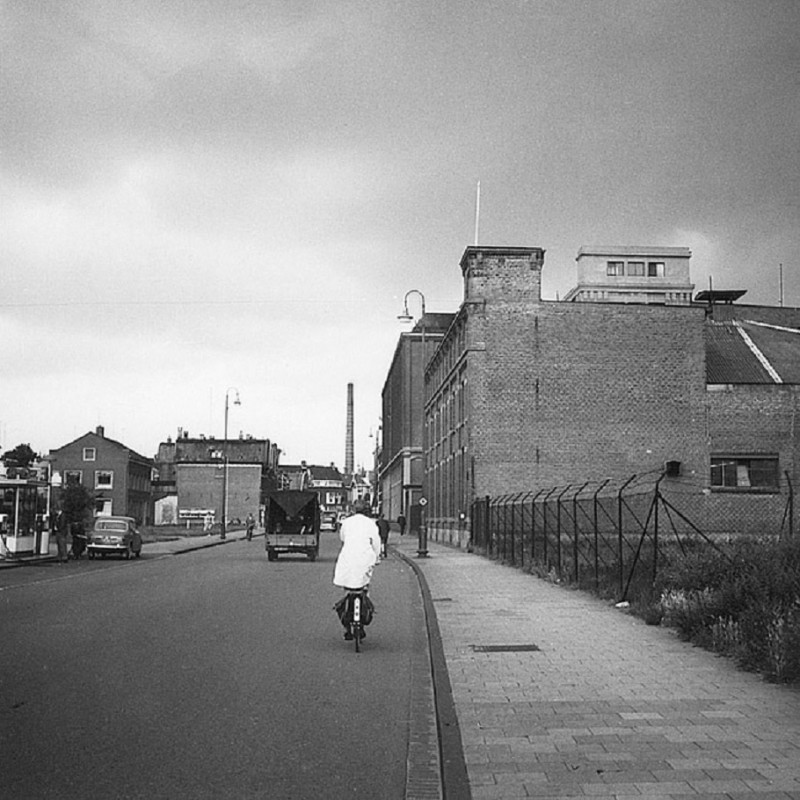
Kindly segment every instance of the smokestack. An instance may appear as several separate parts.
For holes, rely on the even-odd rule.
[[[354,415],[353,384],[348,382],[347,387],[347,417],[346,440],[345,465],[345,474],[352,475],[354,471]]]

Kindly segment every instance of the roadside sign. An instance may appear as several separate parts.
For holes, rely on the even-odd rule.
[[[419,501],[419,505],[423,506],[427,505],[428,500],[424,497],[421,497]]]

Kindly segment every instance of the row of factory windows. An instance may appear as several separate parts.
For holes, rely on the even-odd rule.
[[[464,317],[458,317],[454,326],[445,337],[439,349],[436,353],[429,366],[433,371],[429,373],[428,378],[430,387],[439,387],[461,359],[466,347],[466,327]]]
[[[606,267],[606,272],[607,276],[625,276],[625,275],[637,277],[664,277],[665,273],[665,263],[660,261],[651,261],[647,262],[641,261],[608,261]]]
[[[469,498],[467,450],[465,446],[444,460],[434,463],[428,475],[428,489],[430,505],[428,513],[429,519],[442,518],[455,518],[468,510]]]

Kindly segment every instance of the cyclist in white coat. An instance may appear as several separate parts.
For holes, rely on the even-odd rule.
[[[342,542],[342,546],[335,565],[333,583],[348,592],[352,590],[368,589],[374,566],[378,561],[381,545],[378,527],[369,515],[369,508],[364,502],[356,503],[355,514],[345,519],[341,525],[339,535]],[[335,604],[334,608],[345,630],[344,635],[346,639],[352,639],[353,635],[350,630],[350,610],[346,595]],[[374,605],[365,593],[364,625],[369,625],[374,611]],[[366,634],[362,630],[362,638]]]
[[[369,509],[366,503],[358,502],[355,508],[355,514],[345,519],[341,524],[339,534],[342,546],[335,565],[333,581],[334,585],[347,589],[359,589],[368,585],[371,579],[373,568],[379,559],[381,545],[378,527],[369,515]]]

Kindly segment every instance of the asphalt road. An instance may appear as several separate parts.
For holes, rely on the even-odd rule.
[[[229,798],[402,798],[404,794],[415,626],[423,625],[420,593],[411,569],[396,557],[377,566],[371,594],[378,611],[360,655],[345,641],[331,606],[340,594],[330,583],[338,539],[326,534],[318,562],[282,556],[277,563],[267,563],[262,538],[176,556],[120,563],[96,562],[8,571],[0,577],[0,796],[19,798]]]

